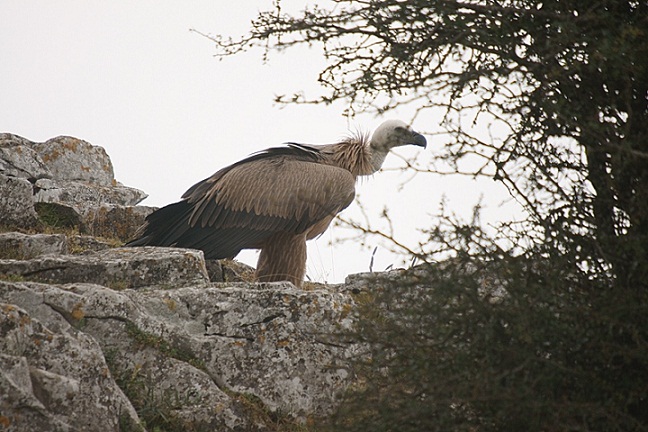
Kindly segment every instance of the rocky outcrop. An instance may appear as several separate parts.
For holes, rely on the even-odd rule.
[[[145,193],[137,189],[125,186],[115,180],[111,161],[104,149],[76,138],[61,136],[42,143],[36,143],[12,134],[0,134],[0,201],[0,224],[11,227],[26,228],[37,228],[46,225],[58,227],[74,227],[93,236],[117,237],[123,240],[131,236],[152,209],[145,207],[134,207],[146,197]]]
[[[77,139],[64,137],[37,144],[13,135],[0,135],[0,189],[10,192],[2,197],[2,226],[32,231],[0,233],[0,427],[8,431],[142,431],[146,430],[227,431],[283,430],[331,412],[343,390],[354,380],[351,359],[357,355],[360,345],[337,336],[352,325],[355,293],[364,289],[356,277],[352,286],[311,286],[305,291],[287,283],[256,284],[244,281],[251,269],[232,261],[205,262],[201,251],[172,248],[132,248],[114,247],[142,221],[148,209],[135,206],[144,194],[118,184],[112,176],[112,165],[103,150]],[[55,234],[32,233],[48,222],[54,208],[55,218],[70,213],[67,220],[78,220],[79,235],[69,230]],[[93,220],[120,220],[124,231],[97,230],[114,240],[104,240],[91,236]],[[22,215],[6,216],[11,209],[20,209]],[[39,208],[42,203],[58,206]],[[121,224],[101,222],[97,226]]]
[[[30,259],[2,259],[0,263],[0,285],[2,356],[0,411],[11,430],[117,430],[125,424],[140,425],[136,412],[166,419],[181,430],[264,430],[273,422],[299,422],[328,413],[353,377],[349,361],[357,351],[356,344],[338,340],[337,334],[352,324],[353,296],[338,288],[323,286],[306,292],[288,283],[257,284],[242,282],[209,283],[201,251],[150,247],[111,249],[79,255],[43,255]],[[22,236],[16,236],[33,245],[41,236]],[[76,416],[80,401],[87,416]],[[89,418],[102,419],[90,425]]]

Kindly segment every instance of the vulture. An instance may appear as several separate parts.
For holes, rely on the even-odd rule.
[[[126,246],[167,246],[198,249],[202,250],[206,259],[234,258],[242,249],[260,249],[255,277],[258,282],[289,281],[300,287],[306,270],[306,241],[321,235],[337,214],[351,204],[355,194],[355,183],[358,176],[371,175],[380,169],[391,148],[407,145],[426,147],[426,138],[400,120],[388,120],[381,124],[370,137],[360,134],[333,144],[317,145],[291,143],[261,151],[222,169],[188,189],[180,201],[161,208],[150,214],[132,241]]]

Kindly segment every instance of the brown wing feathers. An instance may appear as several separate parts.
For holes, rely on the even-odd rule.
[[[211,177],[193,186],[183,196],[183,200],[160,209],[149,216],[141,237],[128,244],[132,246],[151,245],[184,247],[202,249],[206,257],[216,259],[233,257],[243,248],[263,248],[263,242],[278,232],[299,234],[323,219],[335,214],[350,204],[353,198],[354,178],[348,171],[337,167],[322,164],[316,148],[292,144],[288,147],[271,149],[261,152],[219,171]]]

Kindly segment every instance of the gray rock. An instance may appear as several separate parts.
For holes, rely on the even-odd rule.
[[[107,154],[103,148],[73,137],[60,136],[41,143],[34,143],[33,147],[49,170],[54,178],[60,180],[81,181],[102,186],[115,186],[113,166]]]
[[[0,225],[23,228],[39,226],[40,223],[32,201],[32,185],[28,180],[20,178],[11,177],[0,174]]]
[[[0,304],[0,396],[0,408],[4,425],[8,431],[117,431],[126,423],[133,425],[139,424],[139,419],[133,407],[113,379],[104,358],[100,347],[93,338],[70,327],[53,331],[26,311],[9,304]]]
[[[168,349],[157,349],[155,343],[167,347],[165,339],[156,338],[141,331],[132,324],[101,318],[87,318],[85,331],[97,334],[105,352],[109,353],[109,364],[117,381],[138,409],[147,412],[156,411],[168,419],[165,426],[174,426],[174,430],[227,431],[237,430],[252,431],[259,429],[253,418],[245,414],[245,409],[231,392],[223,390],[201,366],[198,361],[189,359],[188,355],[174,352],[175,347],[170,344]]]
[[[33,145],[33,142],[17,135],[9,133],[0,133],[0,147],[4,147],[23,146],[29,146]]]
[[[336,398],[349,383],[352,376],[348,362],[355,352],[355,345],[339,341],[336,336],[344,328],[348,328],[352,322],[348,313],[354,302],[350,297],[327,291],[303,291],[288,283],[256,284],[243,283],[237,285],[212,288],[200,291],[190,288],[175,290],[171,298],[181,306],[175,314],[182,322],[193,315],[195,324],[183,327],[198,344],[191,344],[197,356],[205,361],[206,367],[228,387],[234,391],[256,395],[271,409],[302,417],[326,414],[334,407]],[[162,301],[158,296],[137,299],[150,307]]]
[[[33,143],[21,137],[11,134],[4,133],[0,135],[0,173],[8,176],[24,178],[34,181],[41,178],[48,178],[53,176],[38,154],[32,147]]]
[[[288,283],[253,284],[245,281],[253,270],[229,260],[209,263],[209,276],[224,283],[210,283],[202,252],[175,248],[110,248],[108,243],[89,236],[31,236],[11,234],[0,238],[0,250],[8,251],[0,261],[0,341],[0,424],[12,431],[43,430],[66,431],[141,430],[135,408],[150,430],[182,430],[257,431],[278,430],[278,425],[299,422],[331,412],[338,402],[338,397],[354,379],[350,360],[361,353],[360,345],[337,336],[355,322],[355,294],[369,291],[361,276],[346,286],[307,285],[311,290],[301,290]],[[0,135],[0,224],[33,227],[39,224],[38,216],[52,226],[77,227],[81,232],[126,240],[152,209],[134,206],[145,194],[114,181],[110,160],[102,149],[75,138],[61,137],[37,145],[14,135]]]
[[[186,249],[145,247],[143,248],[120,248],[88,253],[83,255],[47,256],[29,260],[0,260],[0,276],[60,284],[75,282],[83,282],[101,284],[115,289],[134,288],[150,286],[175,287],[204,284],[209,281],[205,267],[202,251]]]
[[[216,260],[210,259],[205,259],[206,266],[210,281],[213,282],[250,282],[254,280],[255,269],[252,267],[241,262],[231,259]]]
[[[5,259],[28,259],[47,254],[68,254],[68,244],[66,236],[62,234],[39,234],[31,235],[15,232],[10,232],[6,233],[0,233],[0,258]]]
[[[132,206],[138,203],[148,196],[145,193],[137,189],[128,187],[118,184],[114,186],[105,186],[66,180],[50,179],[38,179],[34,185],[34,200],[38,202],[52,202],[65,204],[76,208],[81,214],[85,214],[94,208],[103,204],[108,204],[124,206]]]

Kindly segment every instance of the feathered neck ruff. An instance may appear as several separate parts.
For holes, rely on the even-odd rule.
[[[330,146],[332,160],[335,165],[348,170],[355,176],[371,175],[380,169],[387,153],[378,150],[371,147],[368,134],[359,132],[342,140],[341,142]]]

